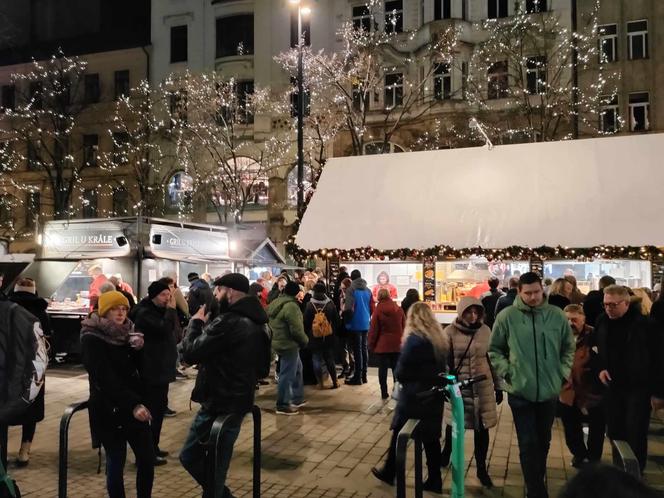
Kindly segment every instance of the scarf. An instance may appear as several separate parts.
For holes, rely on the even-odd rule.
[[[111,345],[120,346],[124,346],[129,344],[129,336],[133,331],[134,327],[132,322],[128,318],[121,326],[105,318],[101,317],[96,313],[92,313],[90,316],[82,321],[81,337],[88,335],[96,337]]]
[[[461,331],[467,333],[474,333],[482,327],[483,323],[479,321],[469,326],[464,324],[458,317],[454,322],[454,326]]]

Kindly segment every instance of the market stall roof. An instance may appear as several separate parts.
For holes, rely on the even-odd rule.
[[[336,158],[327,163],[301,224],[295,241],[301,248],[311,251],[326,248],[348,250],[367,246],[382,250],[403,248],[422,249],[443,245],[459,248],[479,247],[497,249],[513,246],[535,247],[544,246],[590,247],[604,245],[664,245],[664,217],[662,213],[664,174],[664,134],[642,135],[541,143],[447,150]]]
[[[245,260],[251,264],[260,265],[260,264],[281,266],[286,264],[286,260],[282,257],[274,243],[268,238],[262,239],[248,239],[240,240],[237,252],[240,254],[233,256],[239,260]]]

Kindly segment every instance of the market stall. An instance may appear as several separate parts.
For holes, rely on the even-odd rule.
[[[229,253],[229,240],[224,228],[205,225],[190,224],[150,218],[126,218],[107,220],[54,221],[45,223],[39,254],[21,275],[35,279],[38,293],[49,301],[48,313],[51,317],[54,334],[53,346],[57,357],[62,358],[68,355],[78,355],[80,322],[92,310],[99,295],[99,287],[112,276],[120,277],[127,289],[139,299],[146,294],[149,283],[166,275],[176,275],[185,292],[188,287],[187,274],[191,272],[219,274],[232,269]]]
[[[378,272],[387,271],[392,282],[397,281],[398,299],[405,297],[401,287],[417,287],[445,323],[455,316],[456,303],[464,294],[480,295],[489,276],[496,276],[503,281],[533,268],[552,279],[567,274],[575,275],[582,291],[596,288],[597,278],[608,273],[620,282],[631,286],[651,286],[660,278],[658,270],[662,253],[657,247],[664,246],[664,220],[659,209],[664,171],[660,165],[664,152],[664,134],[633,136],[501,146],[371,156],[334,158],[326,165],[294,239],[289,242],[288,250],[300,259],[314,255],[364,272],[370,286],[378,284]]]

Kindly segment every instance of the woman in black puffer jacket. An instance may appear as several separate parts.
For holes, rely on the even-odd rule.
[[[89,374],[90,390],[89,413],[92,433],[101,442],[106,454],[107,490],[110,498],[125,498],[123,474],[128,442],[136,457],[137,472],[136,485],[138,498],[151,498],[155,457],[150,427],[151,415],[144,403],[144,395],[138,369],[140,350],[143,344],[142,334],[135,333],[133,324],[127,317],[129,302],[120,292],[112,291],[100,295],[98,313],[93,313],[82,322],[81,339],[83,363]]]

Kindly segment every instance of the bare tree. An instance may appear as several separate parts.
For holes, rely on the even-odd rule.
[[[599,45],[597,19],[598,1],[592,12],[581,21],[583,25],[578,33],[572,33],[555,12],[528,13],[523,4],[518,4],[514,15],[504,19],[491,19],[481,23],[476,27],[485,33],[485,41],[478,44],[472,54],[467,82],[468,98],[471,107],[494,135],[524,141],[544,141],[571,138],[574,121],[578,119],[584,128],[597,131],[603,102],[615,95],[619,74],[608,71],[598,52]],[[574,71],[581,72],[593,71],[594,78],[576,89],[574,82]],[[575,49],[578,55],[578,63],[574,58]]]
[[[4,147],[0,148],[0,162],[5,176],[12,177],[9,181],[14,189],[30,190],[37,183],[44,183],[46,187],[41,198],[52,204],[54,218],[59,219],[67,218],[74,213],[73,197],[80,188],[83,171],[90,166],[85,161],[77,163],[75,159],[83,146],[75,140],[74,134],[78,127],[81,115],[89,107],[83,96],[83,79],[86,63],[75,57],[67,57],[60,51],[45,62],[33,62],[29,72],[12,75],[12,81],[16,87],[17,101],[15,109],[4,109],[4,113],[0,118]],[[22,176],[30,180],[21,181]]]

